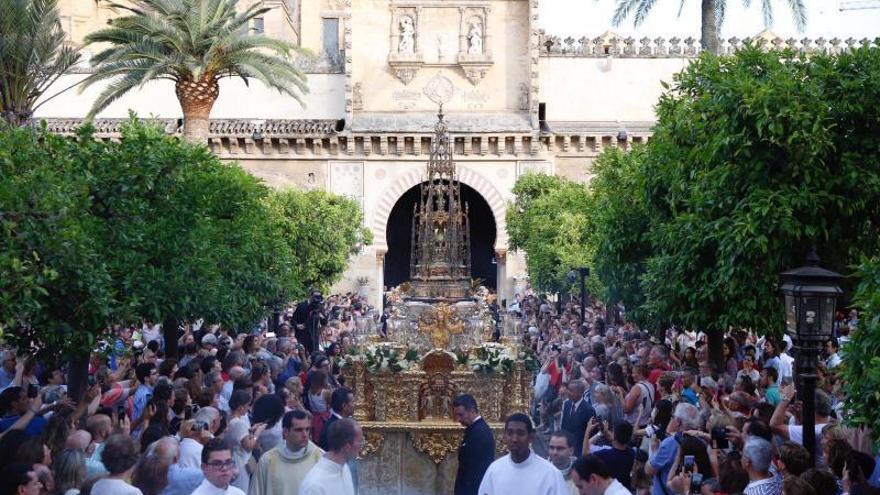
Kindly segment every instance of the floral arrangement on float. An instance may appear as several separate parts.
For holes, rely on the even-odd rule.
[[[521,349],[518,353],[517,358],[522,361],[526,370],[530,372],[534,372],[540,369],[541,364],[535,353],[531,348],[526,347]]]
[[[402,356],[400,351],[387,344],[368,345],[365,349],[351,348],[345,358],[345,365],[350,366],[357,362],[364,362],[367,371],[374,373],[389,372],[396,373],[408,370],[418,363],[420,360],[419,352],[414,348],[409,348]]]
[[[472,371],[479,373],[485,373],[489,374],[493,373],[504,374],[511,372],[514,368],[516,356],[511,354],[509,350],[506,346],[495,343],[485,343],[471,349],[468,365]]]

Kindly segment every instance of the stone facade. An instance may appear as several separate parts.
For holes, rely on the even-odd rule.
[[[381,304],[389,214],[400,196],[423,179],[437,107],[425,90],[441,79],[448,94],[444,109],[455,144],[455,156],[461,182],[477,191],[489,205],[497,228],[495,250],[500,298],[509,298],[524,287],[524,256],[509,251],[505,225],[506,209],[516,177],[531,170],[553,173],[580,181],[589,181],[591,161],[607,146],[629,147],[650,138],[654,104],[662,90],[660,81],[668,81],[698,53],[698,43],[693,39],[624,38],[614,33],[563,39],[538,29],[538,0],[266,0],[274,8],[259,21],[264,32],[300,45],[311,54],[299,56],[297,63],[308,75],[309,93],[303,96],[304,106],[253,81],[248,87],[237,79],[224,79],[212,115],[209,146],[223,160],[234,160],[274,187],[324,188],[356,198],[365,208],[365,224],[374,232],[374,242],[355,257],[336,290],[364,290],[357,281],[365,278],[372,303]],[[170,82],[154,82],[112,104],[98,118],[99,137],[114,138],[118,133],[118,122],[132,109],[143,117],[159,118],[169,134],[180,133],[181,113]],[[52,130],[65,134],[78,125],[101,88],[96,86],[81,94],[70,90],[39,109],[37,116],[48,119]],[[104,25],[115,14],[102,2],[60,0],[62,22],[72,44],[79,44],[87,33]],[[824,50],[839,51],[873,43],[867,40],[782,40],[766,31],[751,41],[806,51]],[[59,90],[84,79],[88,72],[88,52],[78,70],[56,82]],[[726,50],[736,50],[745,40],[726,40]]]

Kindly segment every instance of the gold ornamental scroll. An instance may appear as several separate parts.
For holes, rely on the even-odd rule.
[[[434,310],[421,316],[419,320],[419,328],[422,333],[427,335],[435,349],[447,349],[449,345],[451,335],[456,334],[461,334],[464,330],[465,324],[457,314],[454,307],[446,303],[440,303],[435,306]]]

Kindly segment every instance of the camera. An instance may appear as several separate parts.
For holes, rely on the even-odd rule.
[[[714,447],[718,449],[726,449],[729,447],[729,443],[727,439],[727,430],[724,426],[720,427],[712,428],[711,433],[711,438],[714,444]]]
[[[38,394],[39,390],[39,386],[32,384],[31,383],[28,387],[27,394],[28,398],[36,398]]]

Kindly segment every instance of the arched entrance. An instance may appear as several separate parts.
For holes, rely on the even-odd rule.
[[[471,242],[471,278],[480,278],[489,289],[496,289],[497,281],[497,264],[494,247],[497,233],[497,227],[493,213],[487,201],[475,190],[464,183],[460,183],[462,201],[468,204]],[[421,185],[417,184],[406,191],[397,201],[389,214],[385,232],[388,250],[384,257],[384,282],[387,287],[393,287],[410,279],[411,232],[414,208],[419,198]]]

